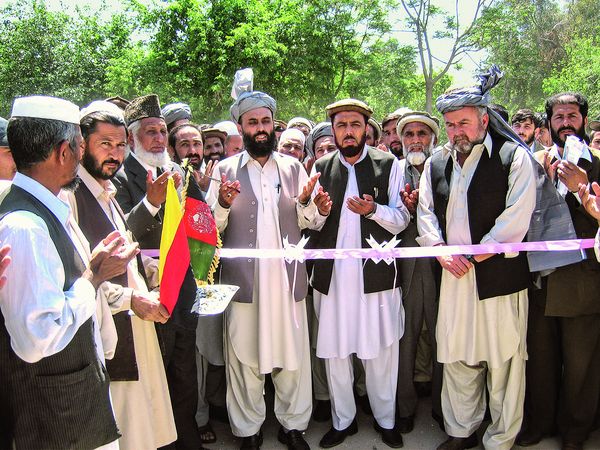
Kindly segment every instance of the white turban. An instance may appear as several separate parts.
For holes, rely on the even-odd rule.
[[[302,144],[303,147],[306,139],[304,134],[298,129],[293,128],[289,128],[282,132],[282,133],[279,139],[280,142],[282,142],[286,139],[293,139],[300,140]]]

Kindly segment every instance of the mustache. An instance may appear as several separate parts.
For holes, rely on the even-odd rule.
[[[104,160],[102,164],[117,164],[117,165],[121,164],[121,161],[116,160],[117,159],[110,159]]]
[[[200,158],[200,155],[197,153],[189,153],[184,156],[187,158]]]
[[[563,126],[558,129],[557,133],[560,133],[564,131],[573,131],[571,132],[576,133],[576,131],[574,127],[570,126]]]

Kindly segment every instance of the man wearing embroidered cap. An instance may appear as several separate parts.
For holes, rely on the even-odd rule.
[[[240,286],[225,316],[225,352],[227,380],[227,405],[233,434],[243,438],[241,449],[258,449],[262,444],[261,427],[266,415],[263,394],[265,375],[270,373],[275,387],[275,414],[281,425],[277,438],[290,449],[309,449],[301,432],[307,428],[311,412],[311,381],[309,348],[305,301],[307,282],[304,263],[277,259],[234,258],[223,260],[221,282]],[[305,228],[317,213],[319,206],[325,214],[327,199],[322,195],[317,203],[309,201],[316,179],[309,180],[303,166],[296,160],[276,152],[273,119],[276,108],[275,100],[263,92],[241,92],[231,109],[231,115],[243,137],[245,151],[217,163],[215,172],[222,181],[220,185],[212,182],[207,199],[214,209],[217,225],[222,234],[223,248],[281,249],[285,243],[296,244],[301,240],[301,228]]]
[[[125,273],[104,283],[99,287],[97,298],[107,316],[112,313],[118,338],[117,346],[113,358],[106,362],[111,381],[110,387],[115,415],[122,436],[119,442],[120,449],[159,448],[176,440],[176,433],[165,372],[154,322],[166,322],[170,316],[155,294],[148,292],[147,272],[157,276],[158,261],[149,258],[143,259],[139,256],[130,262]],[[116,105],[105,101],[96,101],[82,109],[80,125],[84,141],[84,154],[77,174],[81,181],[76,191],[68,196],[74,217],[88,241],[94,246],[105,235],[116,230],[129,242],[134,242],[125,218],[114,197],[116,190],[111,180],[120,168],[123,161],[127,143],[127,131],[122,112]],[[155,286],[158,280],[152,280]]]
[[[166,197],[167,178],[172,176],[177,187],[181,182],[183,173],[181,168],[170,160],[167,150],[167,129],[160,107],[158,96],[153,94],[133,99],[123,113],[129,131],[128,144],[131,150],[121,169],[112,180],[117,189],[116,199],[127,216],[127,222],[142,248],[159,249],[163,222],[164,204]],[[196,331],[198,316],[191,312],[196,292],[196,285],[191,269],[188,268],[175,307],[169,320],[163,324],[157,323],[156,327],[163,355],[177,432],[176,448],[181,449],[197,449],[201,447],[202,441],[195,419],[198,393],[195,352]]]
[[[178,103],[168,104],[163,107],[161,111],[163,116],[169,132],[176,127],[190,122],[192,117],[191,110],[190,106],[184,103]]]
[[[329,448],[342,443],[346,437],[357,432],[356,413],[352,384],[352,354],[356,354],[365,367],[365,380],[376,429],[382,436],[383,442],[394,448],[402,447],[402,437],[395,428],[395,404],[398,363],[398,344],[403,332],[403,311],[400,287],[401,275],[394,260],[388,265],[384,260],[378,263],[350,258],[335,260],[314,260],[311,276],[315,308],[319,321],[317,341],[317,356],[326,360],[327,376],[332,408],[332,427],[319,442],[322,447]],[[365,145],[367,122],[373,111],[361,100],[346,99],[327,106],[327,113],[331,120],[335,142],[339,150],[317,160],[313,169],[314,176],[320,176],[314,196],[326,192],[332,203],[329,215],[320,215],[311,227],[317,231],[310,240],[313,248],[367,248],[370,236],[381,245],[403,230],[409,222],[409,214],[400,197],[402,177],[398,161],[390,154]]]
[[[527,289],[531,284],[528,261],[524,252],[517,254],[452,255],[436,257],[442,269],[438,318],[436,332],[438,361],[443,364],[442,407],[446,431],[450,437],[438,449],[463,449],[477,446],[476,431],[484,418],[487,384],[492,422],[484,432],[483,443],[486,449],[512,449],[523,418],[527,316]],[[536,174],[533,162],[525,145],[508,125],[492,110],[488,108],[490,90],[499,80],[502,75],[496,67],[480,77],[480,85],[468,88],[451,90],[437,99],[436,107],[443,114],[449,141],[443,148],[426,161],[419,187],[418,221],[419,245],[426,246],[518,242],[525,238],[536,203]]]
[[[440,284],[437,263],[431,258],[403,258],[401,262],[403,303],[405,311],[405,327],[404,334],[400,343],[398,384],[397,393],[397,426],[401,432],[406,433],[412,431],[418,400],[415,375],[416,358],[424,324],[433,353],[430,381],[432,396],[432,414],[438,421],[442,420],[440,401],[441,381],[441,367],[437,362],[435,356],[435,327],[437,315],[437,297],[436,286]],[[404,158],[400,162],[400,167],[403,174],[403,188],[401,192],[404,202],[412,216],[410,223],[401,235],[401,246],[410,247],[417,247],[416,207],[418,202],[419,182],[425,161],[431,155],[439,134],[439,120],[426,112],[409,112],[399,117],[396,130],[401,140]]]
[[[0,416],[0,447],[5,448],[119,448],[116,440],[119,436],[110,403],[108,379],[103,356],[114,351],[115,334],[101,324],[96,315],[96,288],[104,281],[122,273],[137,251],[137,246],[123,246],[124,241],[116,232],[104,237],[89,258],[89,244],[74,221],[69,206],[57,198],[61,190],[74,188],[81,154],[81,138],[78,107],[68,101],[51,97],[34,96],[15,99],[7,131],[9,144],[18,170],[10,190],[0,207],[0,241],[12,245],[12,265],[6,272],[6,284],[0,293],[2,316],[0,335],[0,401],[3,406]]]

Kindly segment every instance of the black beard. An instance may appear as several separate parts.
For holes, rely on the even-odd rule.
[[[360,142],[356,145],[343,147],[338,143],[336,138],[334,138],[336,145],[343,156],[347,158],[351,158],[357,155],[363,151],[366,141],[366,134],[364,134]]]
[[[215,153],[211,153],[208,155],[204,155],[203,158],[205,163],[207,163],[211,161],[211,160],[215,161],[219,161],[223,159],[224,159],[224,155],[220,153],[216,152]]]
[[[576,130],[572,127],[561,127],[555,131],[553,127],[550,127],[550,131],[552,140],[559,148],[564,148],[566,141],[561,139],[559,135],[561,131],[569,129],[575,131],[575,135],[583,141],[588,143],[588,139],[583,125],[579,130]]]
[[[103,163],[107,162],[120,164],[112,174],[103,173],[102,169],[102,165],[98,165],[97,161],[91,156],[86,152],[84,152],[81,163],[88,172],[93,177],[97,179],[108,180],[112,179],[117,172],[121,168],[122,162],[112,159],[105,160]]]
[[[276,139],[275,134],[273,131],[269,134],[264,132],[251,135],[242,132],[243,142],[245,148],[252,157],[257,158],[264,157],[269,155],[275,150],[276,144]],[[259,134],[263,134],[269,136],[265,142],[256,142],[255,139]]]
[[[63,189],[67,191],[74,192],[77,188],[81,180],[77,175],[75,178],[74,178],[68,183],[67,184],[62,186],[62,190]]]

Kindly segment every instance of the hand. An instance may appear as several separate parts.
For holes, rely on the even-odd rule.
[[[594,193],[595,194],[590,194],[590,189],[587,184],[580,184],[579,187],[578,194],[581,200],[582,204],[588,213],[597,220],[600,221],[600,186],[597,182],[593,182],[591,187]]]
[[[306,158],[303,164],[308,175],[309,174],[310,174],[312,170],[312,168],[316,160],[315,157],[308,157],[310,158]]]
[[[389,150],[385,144],[381,143],[379,144],[378,144],[376,148],[380,150],[385,152],[389,152]]]
[[[556,172],[558,176],[560,181],[565,184],[570,192],[574,192],[579,190],[579,185],[582,184],[588,185],[588,180],[586,171],[574,164],[567,161],[561,161],[558,167]]]
[[[357,196],[352,197],[348,198],[347,203],[347,207],[354,213],[362,215],[366,215],[370,213],[375,211],[376,207],[376,203],[374,202],[373,197],[367,194],[363,194],[363,199]]]
[[[96,246],[91,255],[89,273],[84,275],[96,288],[101,283],[114,277],[125,273],[128,264],[139,252],[139,243],[127,244],[125,239],[118,231],[114,231]]]
[[[560,160],[557,160],[553,163],[551,163],[552,159],[552,157],[548,151],[547,150],[544,154],[544,161],[543,163],[544,169],[547,175],[550,179],[550,180],[554,182],[556,176],[556,172],[558,165],[560,162]]]
[[[416,212],[418,201],[418,189],[411,190],[410,185],[408,183],[405,185],[405,189],[400,192],[402,201],[405,206],[408,210],[411,215],[414,215]]]
[[[201,190],[204,192],[208,191],[211,180],[212,174],[215,166],[217,162],[211,159],[206,165],[205,170],[203,174],[198,171],[193,171],[195,178],[198,174],[198,178],[196,178]]]
[[[463,255],[444,255],[442,256],[437,256],[436,258],[442,267],[443,269],[447,270],[455,277],[459,279],[465,275],[473,266]]]
[[[6,283],[6,276],[4,276],[4,273],[11,261],[11,257],[7,255],[9,254],[11,248],[10,245],[4,245],[0,250],[0,290]]]
[[[146,196],[150,204],[158,208],[165,202],[166,198],[167,183],[169,176],[173,175],[173,178],[176,183],[176,188],[181,182],[181,176],[172,172],[166,171],[159,176],[156,180],[153,181],[152,172],[148,170],[146,181]]]
[[[304,187],[301,194],[296,198],[301,204],[306,205],[309,201],[316,184],[316,183],[319,178],[321,174],[317,173],[312,176]]]
[[[137,316],[143,320],[162,323],[166,323],[170,316],[165,307],[157,300],[153,294],[136,291],[134,291],[131,300],[131,308]]]
[[[332,202],[328,193],[324,191],[322,186],[319,186],[317,194],[313,200],[321,216],[328,216],[331,210]]]
[[[240,191],[240,184],[237,180],[232,182],[227,180],[226,175],[222,173],[221,178],[221,184],[219,188],[218,203],[224,208],[230,208],[234,201]]]

